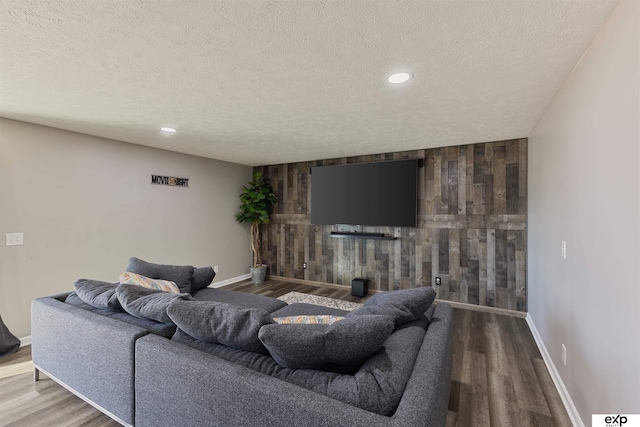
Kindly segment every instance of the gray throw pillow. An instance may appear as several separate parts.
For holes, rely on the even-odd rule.
[[[242,308],[225,303],[209,301],[184,301],[176,300],[169,305],[167,312],[172,321],[182,330],[193,337],[204,342],[223,344],[237,349],[266,354],[268,353],[258,337],[258,332],[262,326],[274,323],[270,315],[266,310],[254,308]]]
[[[113,310],[122,311],[123,309],[117,297],[116,292],[117,284],[101,281],[86,279],[79,279],[74,284],[74,288],[78,297],[84,302],[94,307],[103,309],[107,308]]]
[[[194,266],[187,266],[165,265],[150,263],[135,257],[131,257],[128,264],[127,271],[153,279],[167,280],[176,283],[181,293],[190,293],[193,285]]]
[[[192,293],[205,288],[209,286],[212,282],[216,274],[212,267],[203,267],[201,268],[195,268],[193,275],[193,282],[191,292]]]
[[[392,291],[381,292],[376,294],[366,301],[362,307],[347,314],[346,317],[366,315],[386,315],[390,316],[394,319],[396,327],[409,322],[416,320],[426,312],[434,301],[436,294],[432,287],[421,287],[420,288]]]
[[[116,287],[117,298],[126,312],[138,318],[148,319],[167,324],[173,324],[167,313],[167,308],[171,302],[177,299],[182,300],[194,300],[189,294],[176,294],[129,284],[121,284]]]
[[[266,325],[259,330],[259,338],[277,363],[291,369],[319,369],[329,364],[348,366],[358,365],[382,347],[384,343],[394,330],[394,321],[390,316],[375,315],[367,316],[363,315],[338,321],[331,325],[315,324],[294,324]]]

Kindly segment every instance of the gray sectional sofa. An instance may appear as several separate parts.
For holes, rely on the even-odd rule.
[[[343,372],[308,369],[291,369],[281,366],[268,354],[254,353],[196,339],[172,324],[164,324],[132,316],[126,312],[97,308],[82,302],[74,292],[35,299],[32,304],[32,355],[37,379],[39,370],[123,425],[151,426],[444,426],[448,407],[452,352],[452,308],[446,304],[433,305],[420,319],[397,327],[379,350],[354,371]],[[288,304],[273,298],[212,288],[206,288],[192,293],[194,300],[223,302],[239,307],[264,309],[274,317],[281,316],[324,314],[344,315],[348,312],[307,304]]]

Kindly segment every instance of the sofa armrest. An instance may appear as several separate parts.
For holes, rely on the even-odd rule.
[[[450,305],[441,303],[436,306],[410,378],[395,415],[399,425],[412,426],[422,425],[433,426],[445,426],[448,408],[451,380],[453,353],[452,337],[453,321],[453,311]]]
[[[100,407],[127,424],[134,424],[134,352],[136,339],[148,333],[142,328],[72,306],[52,297],[33,299],[31,308],[32,324],[32,358],[35,365],[75,392],[83,398]]]
[[[406,390],[395,414],[391,417],[375,414],[266,375],[181,344],[151,335],[140,338],[136,343],[136,426],[181,425],[270,426],[295,425],[336,427],[341,426],[425,426],[440,427],[445,425],[451,376],[451,306],[443,305],[436,309]]]

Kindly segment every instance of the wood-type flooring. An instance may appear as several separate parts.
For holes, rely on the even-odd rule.
[[[568,416],[525,320],[521,318],[455,308],[453,338],[454,347],[453,368],[447,427],[518,426],[572,426]],[[13,355],[0,359],[0,426],[50,427],[57,426],[118,426],[120,425],[42,374],[40,382],[33,382],[33,368],[30,347],[26,346]],[[362,303],[366,298],[351,297],[349,288],[323,287],[269,280],[259,286],[246,281],[226,286],[226,289],[277,297],[293,291],[307,293]]]

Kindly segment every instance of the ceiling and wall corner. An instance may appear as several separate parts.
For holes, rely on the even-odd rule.
[[[476,143],[527,137],[599,29],[619,0],[547,1],[532,0],[434,1],[219,1],[161,2],[152,0],[106,1],[67,0],[63,1],[3,0],[0,5],[0,116],[117,140],[254,166]],[[385,78],[395,71],[411,72],[414,78],[402,85],[393,86]],[[177,127],[177,134],[160,134],[160,126]]]

